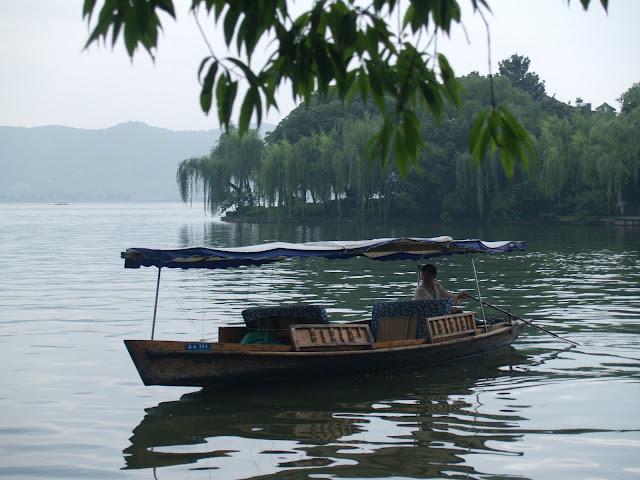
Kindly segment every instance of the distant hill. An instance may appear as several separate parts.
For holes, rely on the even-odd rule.
[[[150,126],[140,122],[127,122],[103,129],[93,130],[56,126],[31,127],[0,127],[0,202],[65,201],[170,201],[179,199],[175,177],[178,163],[183,159],[208,153],[220,135],[219,130],[197,131],[176,131]],[[263,131],[271,129],[271,126],[263,125]]]

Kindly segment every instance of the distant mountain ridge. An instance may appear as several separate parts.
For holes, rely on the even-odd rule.
[[[0,202],[75,201],[171,201],[179,199],[176,181],[176,170],[179,162],[187,158],[207,154],[221,135],[218,129],[202,131],[177,131],[151,126],[141,122],[128,122],[102,129],[84,129],[61,126],[23,127],[0,126]],[[262,132],[271,129],[272,125],[263,125]]]

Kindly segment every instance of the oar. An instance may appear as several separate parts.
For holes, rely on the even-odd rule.
[[[481,302],[485,305],[510,316],[523,322],[528,325],[555,337],[561,340],[572,344],[576,346],[581,346],[579,343],[569,340],[558,335],[544,328],[534,324],[530,321],[528,321],[505,310],[501,308],[484,301]],[[481,301],[479,299],[467,293],[466,295],[479,303]]]

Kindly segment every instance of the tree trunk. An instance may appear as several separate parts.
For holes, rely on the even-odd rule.
[[[623,216],[625,211],[625,203],[622,194],[622,190],[621,185],[617,185],[617,190],[616,211],[616,215],[621,216]]]

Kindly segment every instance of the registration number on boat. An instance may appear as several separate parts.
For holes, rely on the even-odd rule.
[[[211,349],[211,344],[209,343],[203,343],[197,342],[199,343],[187,343],[185,346],[185,350],[188,351],[210,351]]]

